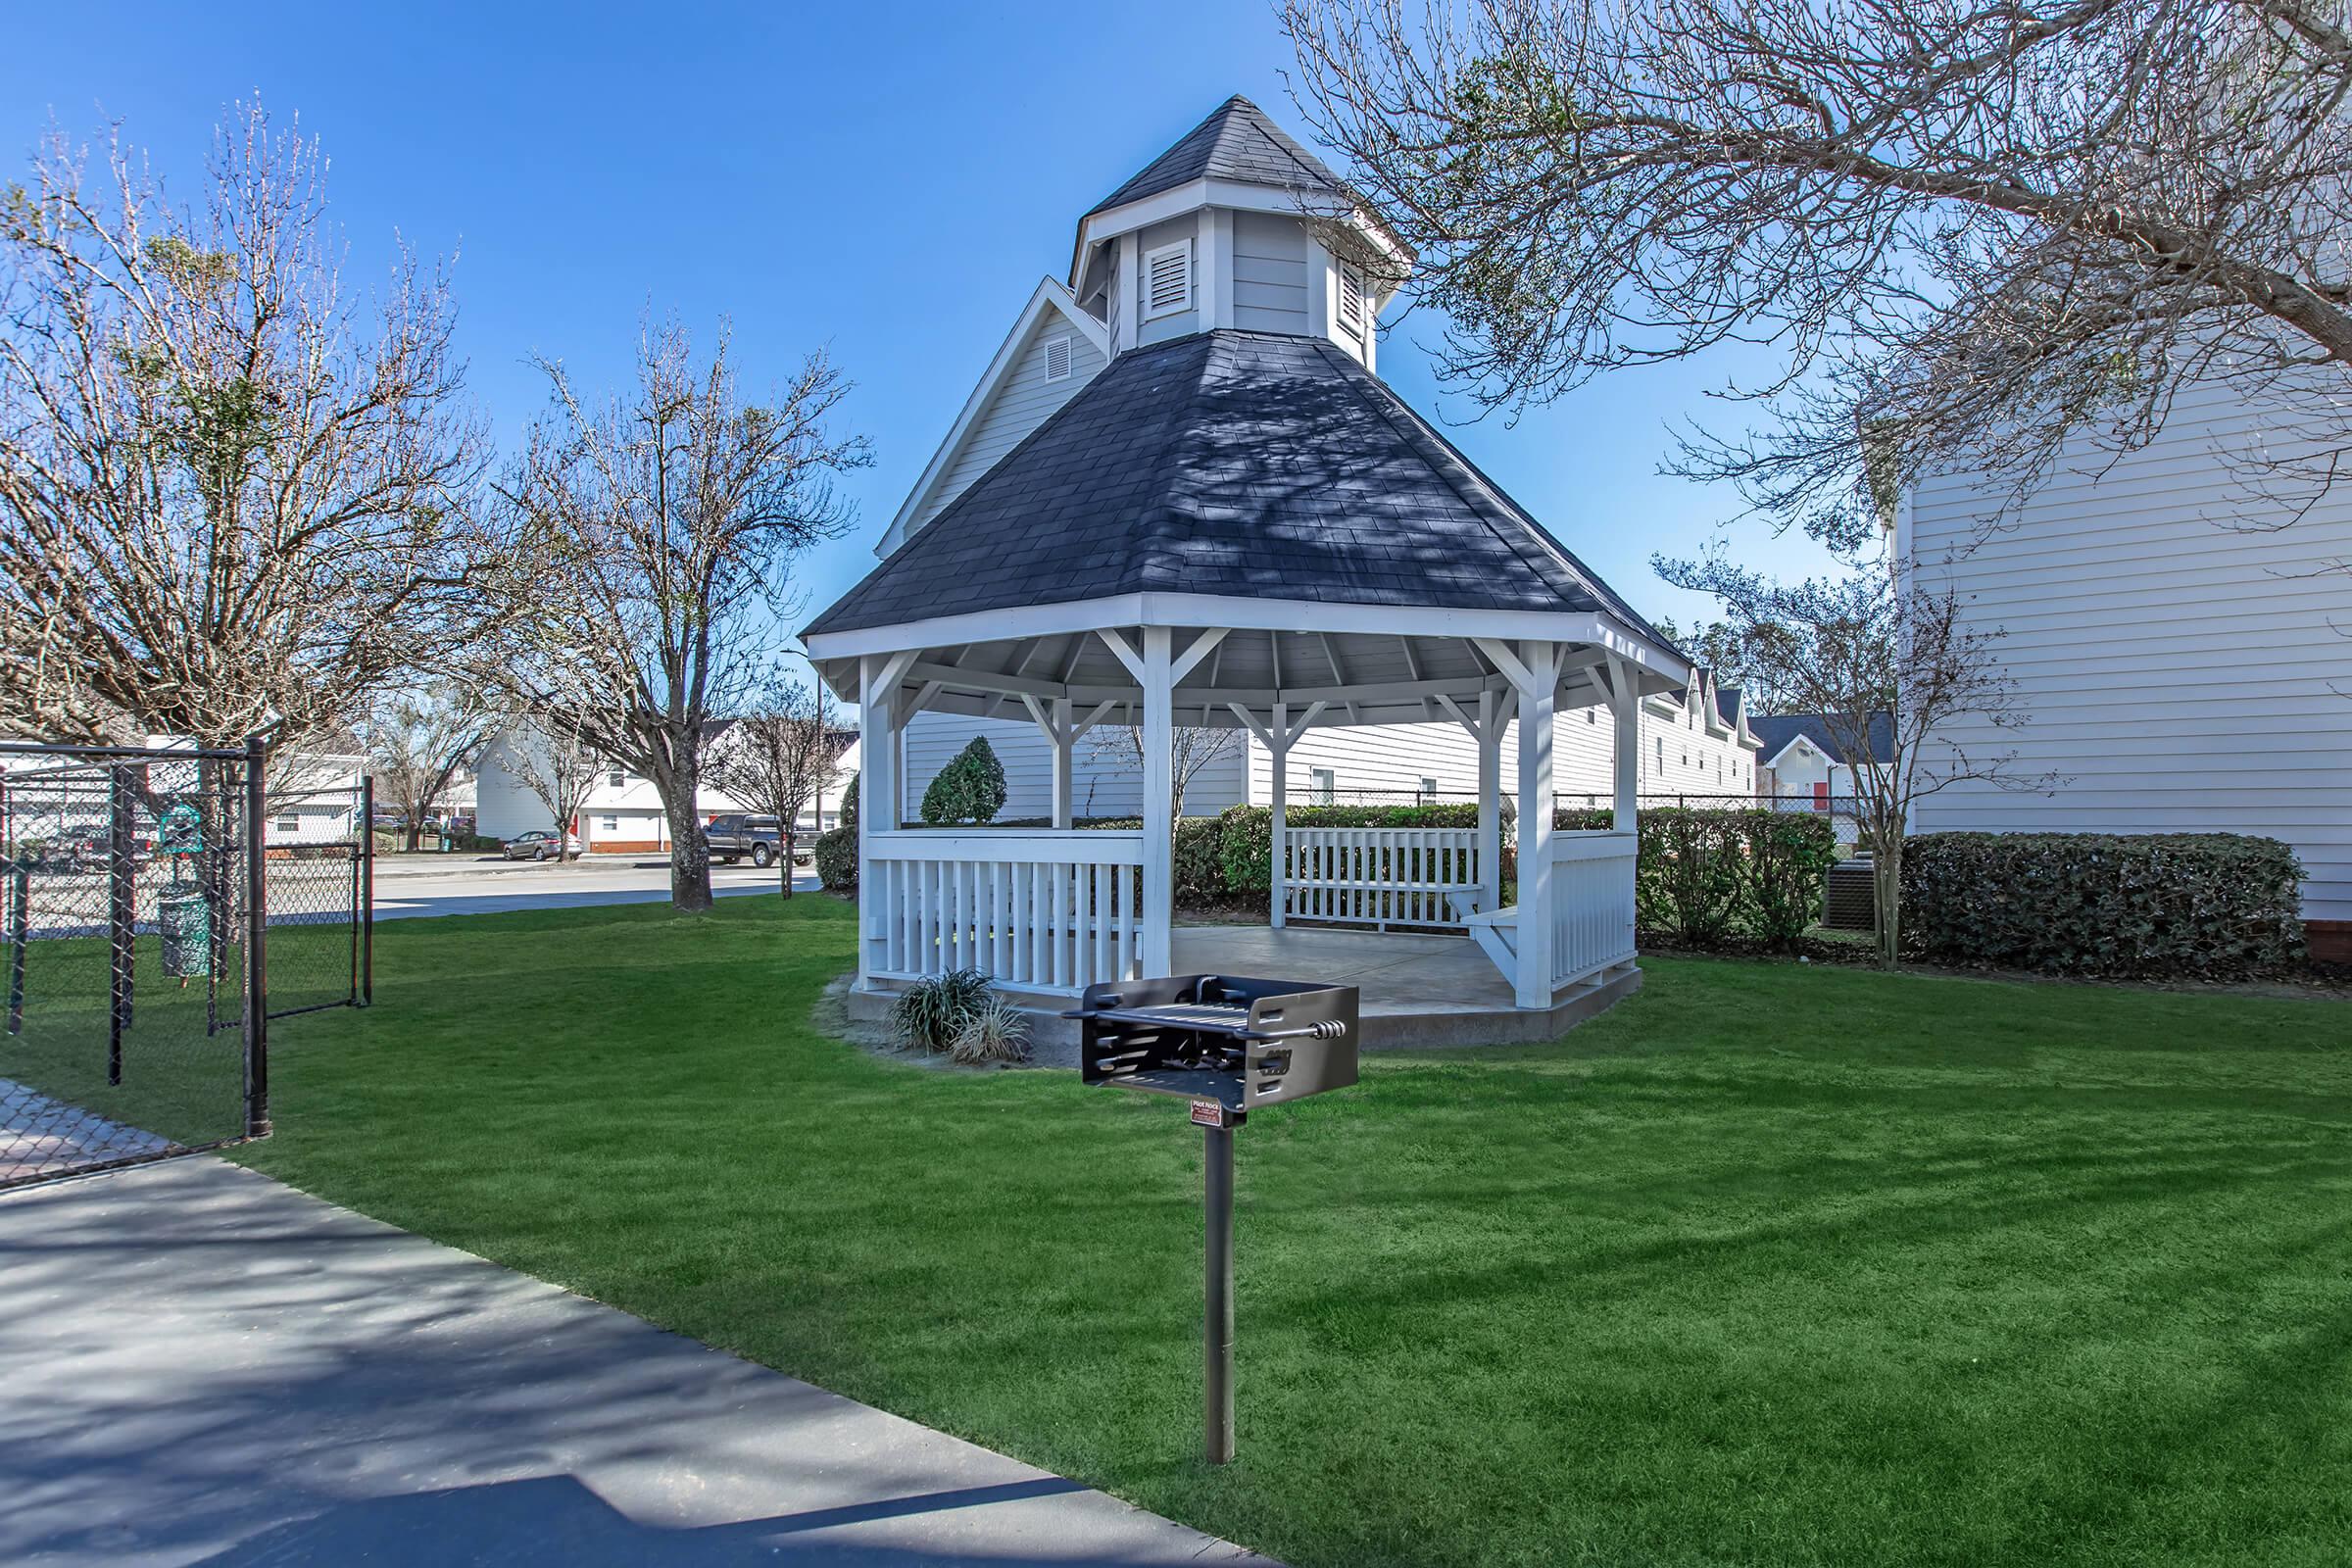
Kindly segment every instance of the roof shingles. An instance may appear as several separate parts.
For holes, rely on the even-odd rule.
[[[1360,365],[1335,346],[1308,338],[1221,330],[1124,353],[807,629],[816,635],[961,613],[1151,591],[1369,605],[1606,613],[1663,648],[1671,646]]]

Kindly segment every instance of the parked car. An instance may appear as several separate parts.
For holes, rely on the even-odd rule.
[[[559,856],[575,857],[582,852],[582,842],[575,834],[565,833],[560,837],[551,830],[529,830],[503,842],[502,853],[507,859],[545,860]]]
[[[780,853],[783,840],[779,819],[773,815],[731,813],[712,818],[703,831],[709,856],[725,863],[733,863],[747,856],[760,867],[764,868],[772,864]]]

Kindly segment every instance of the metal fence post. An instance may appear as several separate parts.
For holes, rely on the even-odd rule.
[[[363,779],[363,868],[359,916],[361,949],[361,1005],[372,1006],[372,943],[374,781],[370,774]]]
[[[247,892],[245,1049],[246,1136],[258,1138],[270,1135],[267,1061],[268,1000],[267,930],[267,862],[265,839],[265,795],[266,748],[258,735],[246,741],[245,813]]]
[[[110,1027],[107,1082],[120,1086],[122,1074],[122,1033],[131,1025],[135,926],[135,887],[132,881],[132,803],[128,787],[129,766],[119,762],[108,770],[109,788],[108,865],[109,869],[110,991]]]

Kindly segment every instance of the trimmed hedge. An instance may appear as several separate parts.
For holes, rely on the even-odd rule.
[[[1903,858],[1903,924],[1907,947],[1930,959],[2102,977],[2192,975],[2219,978],[2282,968],[2302,958],[2304,944],[2299,912],[2302,868],[2291,848],[2274,839],[2229,834],[2132,835],[1940,833],[1909,838]]]
[[[1636,874],[1637,925],[1643,932],[1669,936],[1687,946],[1704,948],[1747,942],[1793,954],[1818,916],[1826,874],[1838,858],[1834,830],[1826,816],[1810,812],[1655,808],[1640,812]],[[1607,829],[1614,821],[1608,809],[1563,809],[1555,812],[1555,828],[1574,830]]]
[[[812,850],[814,867],[822,887],[835,892],[852,891],[858,886],[858,831],[854,823],[823,832],[815,839]]]

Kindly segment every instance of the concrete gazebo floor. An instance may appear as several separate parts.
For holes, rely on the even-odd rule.
[[[1380,932],[1355,928],[1240,925],[1178,925],[1173,932],[1173,973],[1218,972],[1250,977],[1327,981],[1358,987],[1363,1047],[1370,1050],[1524,1044],[1550,1041],[1640,989],[1640,970],[1623,969],[1569,992],[1550,1009],[1523,1009],[1515,1005],[1512,989],[1473,942],[1464,936]],[[1075,1065],[1077,1055],[1077,1025],[1057,1015],[1072,1003],[1042,1000],[1029,1004],[1036,1061],[1046,1065]],[[851,994],[850,1016],[869,1024],[887,1018],[889,996]]]
[[[1517,1007],[1511,986],[1471,940],[1459,935],[1392,933],[1353,928],[1250,925],[1179,926],[1173,933],[1175,968],[1179,973],[1217,972],[1255,977],[1315,980],[1355,986],[1359,992],[1363,1045],[1367,1049],[1519,1044],[1552,1039],[1641,987],[1638,968],[1577,990],[1548,1010]]]

